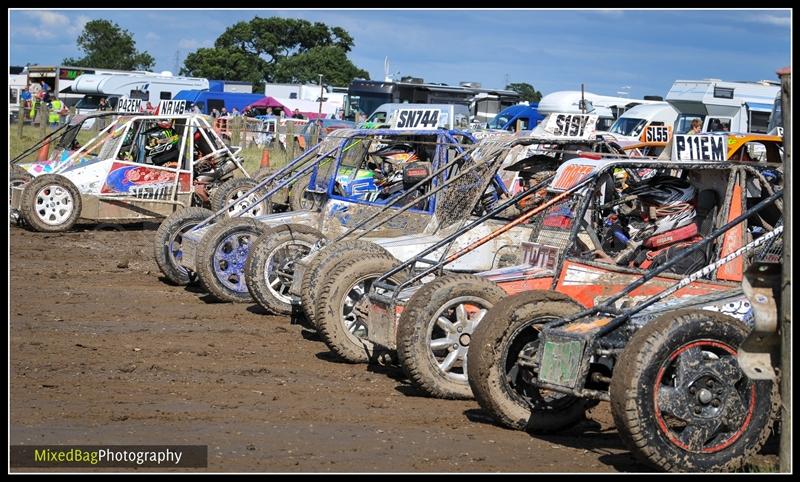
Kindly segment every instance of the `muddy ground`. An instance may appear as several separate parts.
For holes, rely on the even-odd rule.
[[[156,224],[129,227],[122,231],[96,231],[94,226],[79,226],[75,232],[47,235],[12,227],[10,237],[10,443],[20,444],[208,444],[208,471],[287,471],[328,472],[437,471],[586,472],[647,471],[625,449],[614,428],[608,404],[602,403],[593,409],[588,420],[566,432],[545,437],[507,430],[493,424],[474,401],[449,401],[426,398],[412,388],[399,370],[337,363],[316,334],[285,317],[268,316],[252,305],[211,303],[198,289],[172,286],[162,282],[151,251]],[[766,452],[775,453],[774,442]]]

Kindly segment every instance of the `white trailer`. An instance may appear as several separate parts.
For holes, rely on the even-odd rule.
[[[20,97],[22,90],[26,88],[27,84],[27,74],[9,74],[9,118],[12,119],[16,118],[19,114],[20,106]]]
[[[766,80],[756,82],[740,81],[730,82],[717,79],[706,79],[702,80],[676,80],[668,92],[665,100],[678,110],[679,114],[673,130],[677,134],[686,133],[690,129],[692,120],[699,119],[703,122],[703,132],[720,131],[766,133],[774,101],[780,88],[780,83]]]

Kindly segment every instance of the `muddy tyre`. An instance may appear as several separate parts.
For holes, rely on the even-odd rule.
[[[347,258],[355,252],[390,255],[381,245],[358,239],[341,241],[337,243],[328,245],[316,252],[304,273],[301,283],[301,306],[306,319],[316,327],[316,312],[319,282],[328,271],[335,268],[342,260]]]
[[[253,243],[245,265],[245,281],[250,294],[258,304],[272,313],[288,315],[292,313],[292,299],[289,290],[292,282],[294,262],[310,253],[314,245],[324,237],[318,230],[303,225],[289,224],[274,228],[258,238]]]
[[[467,399],[473,396],[467,379],[468,351],[472,334],[490,308],[507,295],[497,284],[478,276],[465,274],[443,276],[422,286],[410,299],[400,317],[397,334],[398,357],[408,377],[416,387],[432,397],[450,399]]]
[[[531,374],[516,365],[517,356],[524,349],[530,353],[538,348],[538,332],[537,325],[564,318],[582,311],[583,307],[565,295],[555,292],[531,291],[504,298],[491,309],[473,333],[468,368],[468,378],[473,394],[479,405],[502,425],[513,429],[544,433],[563,429],[582,420],[592,401],[559,393],[542,391],[524,380]]]
[[[359,301],[368,294],[373,281],[399,263],[393,256],[385,254],[366,254],[362,252],[354,252],[337,265],[337,270],[321,279],[319,287],[320,293],[317,302],[317,329],[329,349],[342,359],[351,363],[365,363],[375,360],[378,353],[374,344],[364,338],[368,333],[368,328],[358,317],[354,308]],[[388,280],[399,284],[404,278],[404,274],[399,273]]]
[[[213,191],[210,196],[210,201],[211,209],[216,212],[228,206],[226,216],[231,217],[249,208],[258,197],[262,196],[268,191],[262,188],[249,196],[245,197],[243,196],[260,182],[253,178],[232,178],[222,184]],[[271,213],[272,211],[272,205],[269,200],[265,200],[257,204],[259,205],[241,216],[253,217]]]
[[[182,235],[199,224],[204,220],[213,215],[211,210],[199,207],[188,207],[175,212],[166,218],[159,226],[154,241],[154,254],[155,260],[164,277],[172,284],[181,286],[186,285],[196,280],[196,274],[180,264],[182,253],[181,249]]]
[[[244,268],[251,244],[270,228],[250,217],[226,218],[219,222],[208,231],[199,244],[197,251],[197,263],[198,277],[203,287],[215,298],[220,301],[235,302],[250,302],[252,299],[245,282]]]
[[[303,210],[314,211],[320,207],[319,201],[311,193],[307,193],[306,188],[308,187],[310,180],[310,174],[306,174],[298,179],[290,188],[289,199],[291,211],[298,211]]]
[[[618,360],[613,373],[610,390],[612,414],[621,437],[636,457],[656,468],[667,471],[733,471],[742,466],[747,458],[759,451],[769,435],[779,402],[776,383],[769,380],[750,380],[739,368],[735,351],[750,331],[740,320],[718,313],[701,310],[683,310],[666,315],[650,322],[633,335]]]
[[[65,177],[55,174],[45,174],[35,178],[24,186],[21,197],[21,215],[26,225],[35,231],[44,232],[62,232],[67,231],[73,227],[79,218],[82,208],[82,199],[80,193],[74,183]]]
[[[28,172],[24,169],[16,165],[12,165],[10,173],[9,182],[10,187],[19,187],[24,185],[31,181],[34,177]]]

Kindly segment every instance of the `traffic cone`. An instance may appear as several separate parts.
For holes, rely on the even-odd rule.
[[[260,163],[260,167],[269,167],[270,165],[269,150],[265,148],[262,152],[262,157]]]
[[[42,145],[38,151],[37,156],[37,162],[43,162],[48,160],[49,153],[50,141],[48,140]]]

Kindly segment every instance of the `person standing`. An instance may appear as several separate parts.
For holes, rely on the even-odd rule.
[[[297,119],[305,119],[305,118],[302,113],[300,113],[299,109],[296,108],[293,113],[292,118]]]
[[[105,97],[101,97],[99,100],[98,106],[98,110],[103,111],[108,111],[110,106],[109,106]]]
[[[57,127],[59,124],[61,113],[64,106],[63,102],[57,98],[58,97],[53,96],[50,103],[49,108],[48,122],[51,127]]]

